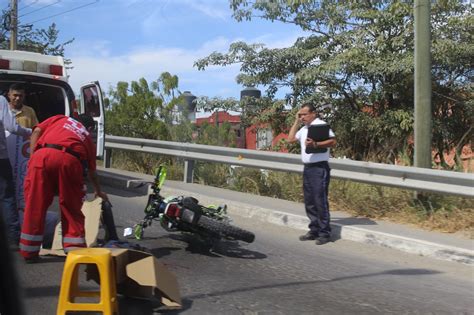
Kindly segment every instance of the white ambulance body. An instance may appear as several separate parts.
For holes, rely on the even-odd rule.
[[[100,159],[103,155],[105,137],[104,124],[104,111],[102,93],[98,82],[93,82],[83,85],[80,90],[80,107],[76,102],[74,92],[68,82],[63,58],[59,56],[49,56],[30,52],[11,50],[0,50],[0,94],[6,97],[10,86],[15,83],[24,84],[26,95],[24,103],[34,109],[40,122],[54,115],[61,114],[74,117],[79,114],[86,114],[92,116],[96,124],[94,137],[97,142],[97,155]]]

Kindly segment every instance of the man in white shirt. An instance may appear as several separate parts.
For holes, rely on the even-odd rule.
[[[8,230],[7,232],[11,248],[17,249],[20,235],[20,227],[16,203],[12,169],[8,156],[5,131],[28,138],[31,134],[31,129],[19,126],[16,122],[14,114],[10,111],[8,103],[4,96],[0,96],[0,179],[0,201],[1,215],[2,215]]]
[[[305,235],[300,236],[300,241],[315,240],[316,245],[323,245],[330,241],[331,234],[330,219],[328,196],[328,191],[330,179],[330,170],[328,162],[330,154],[329,149],[336,144],[336,139],[333,131],[329,128],[328,139],[317,142],[308,137],[308,130],[311,125],[322,125],[327,123],[317,118],[317,111],[312,103],[305,103],[298,112],[294,123],[290,130],[288,137],[289,142],[300,141],[302,162],[304,163],[303,180],[304,200],[307,217],[310,219],[309,230]],[[306,153],[306,148],[317,149],[315,148],[324,149],[314,153]],[[301,124],[304,125],[298,130]]]

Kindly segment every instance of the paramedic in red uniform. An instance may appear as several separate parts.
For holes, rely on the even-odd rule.
[[[64,250],[67,254],[70,250],[80,247],[86,247],[85,238],[84,216],[81,210],[85,194],[84,175],[87,174],[94,187],[96,197],[100,197],[104,200],[108,200],[107,195],[101,191],[96,172],[96,150],[89,132],[94,128],[94,122],[91,117],[82,114],[76,119],[62,115],[56,115],[37,125],[33,130],[31,138],[31,154],[24,186],[25,190],[25,210],[20,239],[20,252],[27,262],[33,262],[37,261],[43,238],[46,211],[51,204],[55,195],[59,195]]]

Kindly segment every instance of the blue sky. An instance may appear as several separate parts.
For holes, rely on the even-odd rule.
[[[157,79],[162,72],[167,71],[178,76],[180,80],[179,88],[182,92],[188,90],[197,96],[222,97],[239,98],[241,87],[234,81],[240,66],[212,67],[200,72],[192,65],[196,60],[206,56],[214,51],[226,52],[231,43],[240,40],[250,43],[262,43],[270,47],[288,47],[304,32],[291,25],[255,19],[250,22],[237,22],[231,17],[232,13],[227,0],[36,0],[18,0],[20,23],[33,23],[36,28],[45,28],[54,22],[60,31],[60,43],[75,37],[74,42],[66,47],[66,56],[72,60],[74,68],[69,71],[71,84],[76,91],[82,83],[98,80],[106,91],[118,81],[132,81],[144,77],[150,82]],[[0,0],[1,8],[7,8],[11,0]]]

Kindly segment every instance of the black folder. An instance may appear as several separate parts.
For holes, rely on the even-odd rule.
[[[308,133],[307,137],[313,139],[313,141],[318,142],[327,140],[329,137],[330,125],[328,124],[320,124],[316,125],[310,125],[308,129]],[[306,147],[305,153],[309,154],[314,153],[324,153],[328,151],[328,149],[326,148],[312,148]]]

